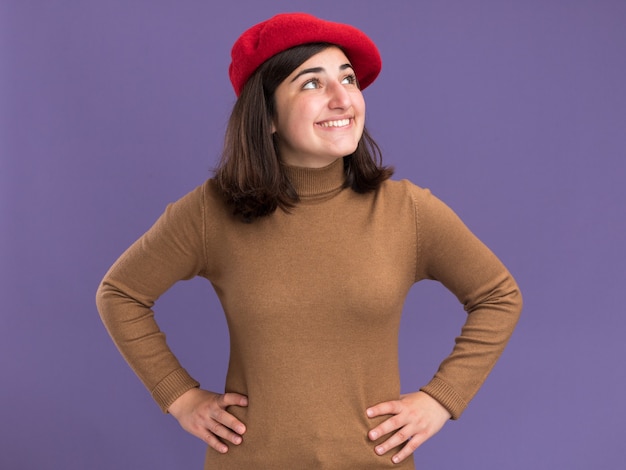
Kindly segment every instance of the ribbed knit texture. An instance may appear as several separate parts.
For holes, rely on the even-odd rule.
[[[337,171],[342,168],[341,164],[342,160],[337,160],[334,165],[330,165],[322,168],[306,168],[284,165],[283,167],[286,171],[289,178],[293,185],[296,189],[299,196],[302,200],[313,199],[323,199],[340,191],[344,182],[343,172]]]
[[[174,400],[182,393],[186,391],[199,386],[200,384],[189,375],[185,370],[181,368],[174,371],[157,384],[152,393],[152,395],[156,402],[162,404],[163,411],[167,410]]]
[[[302,201],[287,213],[280,211],[247,225],[233,217],[210,180],[169,207],[155,225],[120,257],[103,280],[96,298],[101,316],[117,346],[163,410],[188,389],[196,385],[169,350],[153,316],[154,301],[176,281],[200,275],[210,280],[222,303],[230,331],[230,361],[224,389],[249,396],[248,408],[228,408],[248,426],[243,443],[223,455],[208,449],[204,469],[350,469],[413,468],[412,458],[393,466],[390,455],[377,456],[366,432],[385,418],[367,419],[365,409],[377,403],[399,398],[398,334],[404,299],[413,284],[422,279],[437,279],[457,297],[469,315],[452,352],[422,389],[443,404],[458,419],[491,370],[513,330],[521,309],[521,296],[513,278],[493,254],[477,240],[452,211],[429,192],[406,181],[387,181],[375,193],[361,194],[343,188],[343,162],[339,160],[322,169],[285,168]]]

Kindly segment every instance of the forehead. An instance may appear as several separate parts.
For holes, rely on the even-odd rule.
[[[346,64],[350,65],[350,61],[342,50],[336,46],[331,46],[312,56],[295,69],[291,75],[295,75],[306,69],[313,68],[322,68],[326,71],[331,72],[333,68],[338,68]]]

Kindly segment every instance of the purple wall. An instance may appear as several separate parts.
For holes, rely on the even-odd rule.
[[[301,10],[361,27],[379,44],[385,65],[378,81],[365,92],[370,129],[399,176],[428,187],[450,205],[511,269],[524,291],[525,311],[518,329],[496,369],[461,420],[453,422],[415,454],[418,468],[543,469],[619,468],[626,459],[623,427],[626,378],[624,335],[626,323],[624,302],[626,197],[626,1],[461,1],[232,1],[215,6],[207,1],[49,1],[0,0],[0,240],[0,469],[200,469],[204,444],[183,432],[171,417],[163,416],[116,351],[99,320],[94,303],[96,285],[115,258],[154,221],[166,205],[205,180],[219,153],[225,122],[235,97],[227,79],[230,45],[245,28],[282,10]],[[207,283],[195,280],[176,285],[158,304],[159,319],[182,363],[208,388],[221,390],[227,361],[225,320]],[[435,283],[420,283],[408,298],[402,340],[402,378],[406,392],[427,381],[450,347],[464,315],[453,297]]]

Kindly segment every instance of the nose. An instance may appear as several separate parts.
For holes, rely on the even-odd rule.
[[[351,106],[351,102],[349,94],[345,87],[339,82],[333,82],[328,86],[329,102],[329,107],[332,109],[346,109]]]

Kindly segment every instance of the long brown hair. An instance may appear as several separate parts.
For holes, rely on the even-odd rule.
[[[295,47],[282,52],[264,62],[247,81],[232,111],[226,132],[223,153],[215,175],[217,185],[233,209],[234,215],[240,215],[244,221],[251,222],[256,218],[272,214],[278,208],[287,211],[299,201],[297,193],[282,168],[271,124],[275,115],[274,91],[294,70],[312,56],[333,45],[325,43],[315,43]],[[394,173],[392,168],[382,166],[382,155],[379,147],[364,128],[362,136],[354,153],[344,157],[345,186],[359,193],[366,193],[374,190]]]

